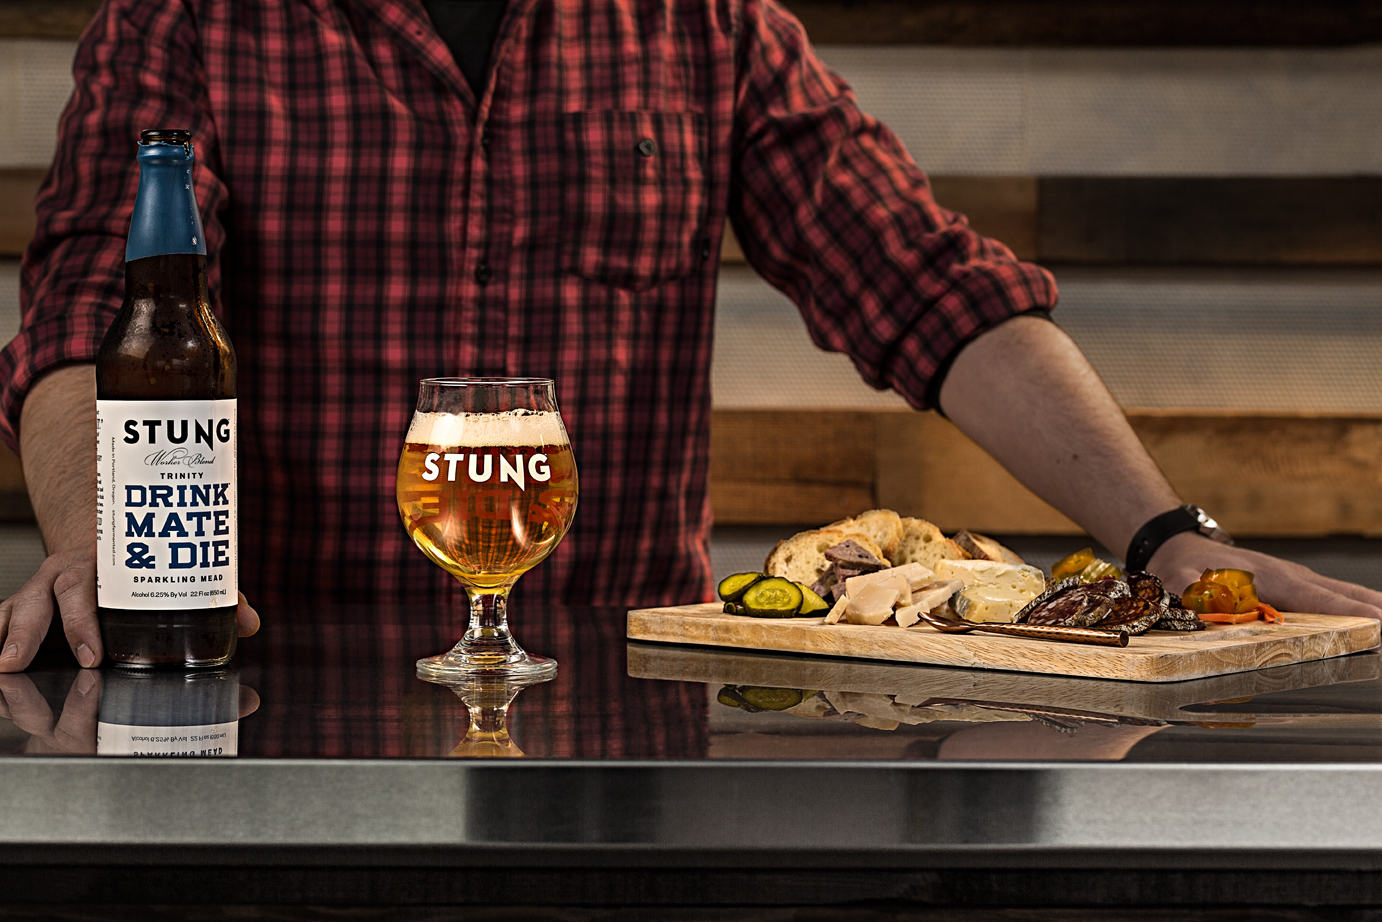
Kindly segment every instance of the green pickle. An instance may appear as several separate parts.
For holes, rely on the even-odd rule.
[[[750,616],[769,618],[787,618],[796,616],[803,603],[803,594],[800,587],[792,581],[779,577],[769,577],[754,583],[744,592],[741,600]]]
[[[741,691],[742,698],[751,704],[763,710],[780,711],[797,705],[804,699],[802,690],[794,689],[759,687],[744,687]]]
[[[744,572],[725,577],[718,585],[717,590],[720,600],[727,602],[736,602],[740,600],[747,589],[755,583],[765,578],[763,573]]]
[[[788,709],[817,694],[816,690],[808,690],[747,686],[725,685],[717,694],[718,703],[753,713],[761,711],[778,711]]]
[[[831,606],[823,598],[807,585],[799,581],[793,582],[802,592],[803,600],[796,614],[800,616],[811,616],[824,611],[828,611]]]
[[[743,604],[739,602],[729,601],[725,601],[723,607],[724,614],[739,615],[747,615],[747,610]]]

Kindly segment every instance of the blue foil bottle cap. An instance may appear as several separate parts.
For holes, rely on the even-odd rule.
[[[206,254],[205,238],[192,180],[195,157],[190,131],[174,129],[154,129],[142,132],[137,157],[140,170],[140,182],[127,240],[126,261],[168,254]]]

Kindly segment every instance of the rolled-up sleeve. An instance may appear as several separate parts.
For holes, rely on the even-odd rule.
[[[36,198],[37,229],[22,261],[20,301],[22,318],[20,332],[0,354],[0,439],[17,451],[20,412],[31,386],[46,373],[61,366],[94,361],[100,342],[123,297],[124,247],[138,184],[135,154],[140,130],[160,127],[192,129],[199,162],[195,180],[203,215],[209,254],[215,254],[223,232],[216,216],[227,197],[214,169],[216,142],[206,108],[195,31],[181,3],[116,0],[104,4],[80,41],[74,64],[75,89],[60,120],[56,156]],[[216,295],[215,255],[209,259],[209,288]]]
[[[754,269],[798,304],[814,343],[824,349],[848,354],[870,386],[894,389],[918,409],[934,404],[935,383],[961,348],[979,334],[1018,314],[1050,311],[1057,299],[1055,281],[1043,268],[1019,261],[1007,247],[972,230],[963,216],[936,205],[927,178],[888,127],[861,111],[850,88],[815,56],[799,23],[772,0],[745,0],[738,40],[734,178],[729,214],[746,256]]]

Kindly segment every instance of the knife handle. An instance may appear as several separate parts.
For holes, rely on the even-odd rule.
[[[1044,640],[1122,647],[1128,646],[1128,633],[1119,631],[1104,631],[1086,628],[1021,624],[1009,624],[987,623],[976,626],[977,630]]]

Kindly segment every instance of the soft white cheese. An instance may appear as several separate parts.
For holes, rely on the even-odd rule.
[[[968,621],[980,623],[1012,623],[1015,617],[1039,592],[1035,590],[1002,586],[978,586],[965,587],[952,597],[951,603],[959,616]]]

